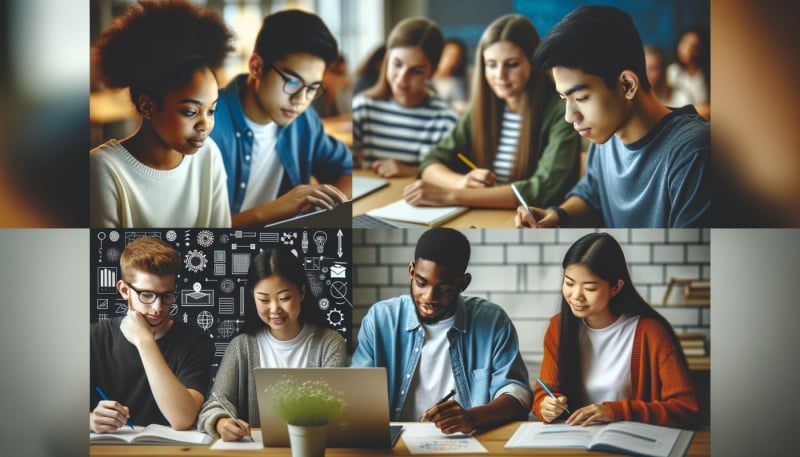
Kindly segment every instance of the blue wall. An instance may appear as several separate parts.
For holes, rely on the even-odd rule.
[[[565,15],[579,6],[591,4],[603,4],[617,7],[626,11],[632,16],[644,43],[662,46],[669,56],[674,56],[674,49],[681,31],[691,25],[702,24],[708,25],[710,20],[710,6],[708,0],[615,0],[611,1],[561,0],[500,0],[496,1],[466,0],[428,0],[428,16],[439,24],[447,37],[454,36],[461,38],[467,42],[470,48],[469,56],[471,64],[475,47],[481,34],[488,24],[501,15],[513,12],[529,17],[542,37]]]

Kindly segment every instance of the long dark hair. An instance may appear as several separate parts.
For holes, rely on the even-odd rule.
[[[305,292],[301,305],[301,311],[299,317],[300,322],[318,326],[322,326],[322,316],[316,308],[314,296],[311,290],[306,273],[299,259],[285,246],[277,246],[268,251],[263,251],[256,255],[251,262],[248,272],[248,288],[250,293],[246,295],[245,311],[244,315],[245,321],[244,328],[246,332],[252,334],[263,329],[266,325],[258,315],[254,297],[254,287],[260,281],[273,275],[277,275],[294,284],[300,292]]]
[[[564,269],[572,265],[582,265],[610,284],[616,284],[618,280],[623,280],[623,286],[619,293],[609,300],[609,309],[615,317],[621,315],[647,317],[657,320],[669,334],[678,349],[680,344],[670,323],[646,302],[634,287],[629,274],[626,261],[622,249],[617,240],[607,233],[590,233],[577,240],[567,251],[562,264]],[[569,305],[562,295],[560,316],[561,320],[558,357],[560,385],[563,393],[568,397],[569,407],[575,409],[585,405],[581,359],[578,335],[582,320],[574,316]],[[682,350],[678,355],[686,366]]]

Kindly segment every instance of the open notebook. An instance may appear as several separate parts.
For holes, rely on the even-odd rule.
[[[179,431],[173,430],[171,427],[157,424],[152,424],[145,427],[136,425],[133,431],[127,426],[120,428],[114,432],[104,433],[90,433],[90,444],[142,444],[207,445],[212,442],[211,436],[203,432],[195,430]]]
[[[368,215],[385,219],[418,224],[422,226],[439,226],[467,211],[468,207],[459,206],[433,207],[413,206],[401,199],[385,206],[367,211]]]
[[[585,426],[572,426],[561,423],[528,422],[521,424],[506,444],[505,448],[542,448],[547,449],[570,448],[580,448],[597,451],[617,452],[652,457],[680,457],[685,455],[694,435],[693,431],[628,421],[621,421],[603,425]]]

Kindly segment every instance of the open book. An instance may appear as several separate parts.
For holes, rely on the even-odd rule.
[[[145,427],[141,426],[135,426],[133,431],[127,425],[113,432],[103,433],[90,433],[90,444],[175,444],[198,445],[206,445],[212,442],[211,436],[197,430],[177,431],[167,426],[156,424],[151,424]]]
[[[385,206],[371,210],[366,213],[371,216],[386,219],[412,223],[424,226],[438,226],[467,211],[468,207],[457,206],[437,207],[413,206],[401,199]]]
[[[606,451],[657,457],[677,457],[685,455],[694,435],[693,431],[633,422],[622,421],[605,425],[587,426],[571,426],[563,423],[549,424],[541,422],[522,423],[506,444],[505,448],[582,448],[590,450]]]

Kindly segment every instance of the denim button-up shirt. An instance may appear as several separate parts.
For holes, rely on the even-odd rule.
[[[466,409],[486,404],[501,394],[510,394],[519,400],[526,408],[530,410],[532,396],[526,368],[519,352],[518,340],[515,328],[501,307],[482,298],[458,296],[453,327],[447,333],[452,368],[461,405]],[[387,371],[391,420],[399,420],[414,373],[419,364],[424,337],[424,329],[417,317],[413,300],[410,296],[406,295],[374,303],[362,321],[358,336],[358,345],[351,361],[351,367],[385,367]]]
[[[352,175],[352,152],[341,142],[326,134],[319,117],[313,109],[307,109],[288,125],[278,127],[276,149],[285,171],[284,177],[279,190],[279,196],[299,184],[309,184],[312,173],[321,183],[333,183],[342,175]],[[247,74],[238,76],[220,91],[215,118],[215,125],[210,135],[220,148],[227,175],[227,184],[231,213],[236,214],[240,212],[250,177],[254,138],[253,132],[247,124],[239,96],[239,87],[246,82]]]

